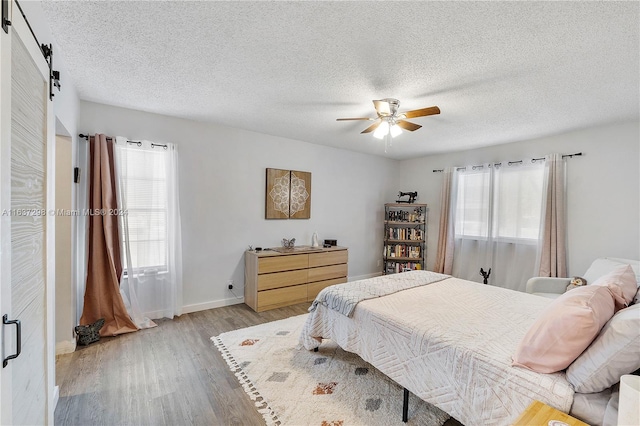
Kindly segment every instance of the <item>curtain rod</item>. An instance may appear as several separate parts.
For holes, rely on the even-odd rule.
[[[153,148],[158,147],[162,147],[166,150],[168,149],[168,145],[164,144],[161,144],[151,143],[151,147]],[[129,144],[135,144],[140,147],[141,145],[142,147],[142,143],[141,141],[137,141],[127,140],[126,142]],[[89,138],[92,136],[83,134],[79,134],[79,137],[82,138],[89,140]],[[113,138],[111,137],[106,137],[107,140],[113,140]]]
[[[563,159],[569,157],[569,158],[573,158],[575,156],[583,156],[582,152],[577,152],[579,153],[569,154],[563,154],[562,157]],[[523,160],[518,160],[516,161],[509,161],[507,164],[509,165],[518,164],[523,162]],[[541,161],[545,159],[543,158],[534,158],[531,160],[534,164],[537,161]],[[443,169],[433,169],[432,172],[435,173],[443,172],[445,170]],[[479,165],[475,166],[474,164],[473,168],[474,170],[478,168],[482,168],[483,166],[484,165]],[[496,163],[492,163],[496,165],[500,165],[503,163],[500,162]],[[462,167],[458,168],[455,169],[457,170],[465,169]]]
[[[82,138],[89,140],[90,136],[91,137],[90,135],[80,134],[79,133],[79,137]],[[106,137],[107,140],[113,140],[113,138],[111,137]]]
[[[133,143],[133,144],[137,144],[138,146],[142,146],[142,142],[140,141],[135,141],[127,140],[126,142],[130,144]],[[79,134],[79,137],[82,138],[89,140],[90,139],[88,138],[93,136],[83,134]],[[106,139],[109,140],[113,140],[113,138],[107,136]],[[165,146],[163,145],[157,145],[156,143],[156,146]],[[166,150],[166,145],[165,148]]]

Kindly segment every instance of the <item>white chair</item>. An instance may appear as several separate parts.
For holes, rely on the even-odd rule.
[[[634,260],[615,258],[597,258],[582,276],[587,282],[587,286],[593,283],[600,277],[607,274],[620,265],[628,264],[632,266],[639,286],[640,286],[640,261]],[[534,277],[528,280],[525,292],[549,298],[556,298],[565,292],[567,286],[570,282],[571,278]]]

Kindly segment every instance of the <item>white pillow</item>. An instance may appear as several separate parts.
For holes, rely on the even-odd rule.
[[[585,393],[600,392],[618,382],[623,374],[629,374],[640,368],[640,316],[640,303],[621,310],[609,320],[591,344],[568,368],[566,372],[567,380],[573,385],[576,392]]]
[[[614,260],[606,258],[596,258],[592,263],[584,274],[583,276],[589,286],[591,284],[601,277],[609,273],[614,269],[624,263]]]

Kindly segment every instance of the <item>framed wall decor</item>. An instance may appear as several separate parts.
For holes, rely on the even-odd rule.
[[[311,200],[311,173],[299,171],[266,168],[265,219],[309,219],[311,210],[310,208]]]

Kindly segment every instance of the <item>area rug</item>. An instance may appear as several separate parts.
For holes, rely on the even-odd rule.
[[[401,425],[403,389],[356,355],[342,350],[334,342],[325,340],[317,353],[298,348],[298,338],[307,314],[233,331],[211,338],[225,360],[257,407],[268,425],[313,425],[318,426],[383,425]],[[409,406],[409,425],[441,426],[449,417],[446,413],[412,395]]]

